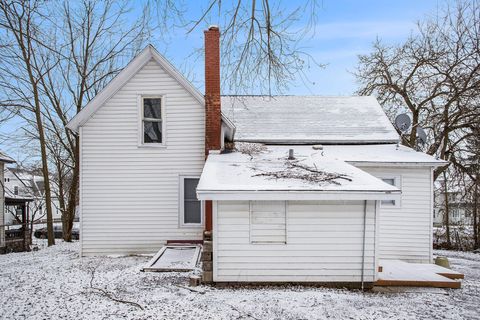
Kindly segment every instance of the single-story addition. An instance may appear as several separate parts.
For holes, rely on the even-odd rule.
[[[445,163],[430,156],[398,144],[399,136],[374,97],[267,96],[220,96],[220,77],[219,29],[211,26],[205,33],[205,95],[200,94],[169,62],[150,45],[135,58],[69,123],[69,128],[80,134],[80,195],[81,255],[153,253],[166,243],[202,241],[204,234],[213,236],[212,256],[210,277],[216,282],[306,282],[370,284],[377,280],[379,259],[400,259],[408,262],[431,263],[432,257],[433,169]]]

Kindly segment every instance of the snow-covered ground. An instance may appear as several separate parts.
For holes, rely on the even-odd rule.
[[[194,288],[198,293],[188,290],[188,273],[145,273],[138,271],[150,258],[141,256],[78,258],[78,243],[60,243],[55,246],[28,253],[14,253],[0,256],[0,319],[7,319],[443,319],[480,319],[480,254],[440,251],[436,253],[448,256],[454,269],[464,273],[466,278],[461,290],[425,289],[409,288],[392,292],[366,292],[298,286],[224,289],[203,286]],[[119,302],[112,299],[125,301]]]

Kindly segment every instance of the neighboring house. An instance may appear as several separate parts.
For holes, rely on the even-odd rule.
[[[0,207],[0,251],[1,253],[4,249],[5,245],[5,224],[4,220],[5,202],[5,197],[4,182],[3,184],[4,178],[4,168],[5,164],[12,163],[14,163],[14,160],[6,155],[0,151]]]
[[[80,134],[80,196],[81,256],[154,252],[168,241],[201,241],[203,230],[211,230],[213,237],[213,280],[217,282],[266,282],[270,281],[372,283],[376,280],[379,258],[429,263],[432,259],[433,168],[445,163],[425,154],[397,144],[399,136],[374,97],[220,96],[219,29],[212,26],[205,34],[205,97],[201,94],[162,56],[149,45],[122,70],[67,126]]]
[[[473,217],[472,213],[473,209],[473,204],[466,196],[466,190],[456,185],[447,185],[447,189],[448,199],[446,199],[446,196],[443,179],[440,179],[435,182],[435,190],[434,219],[434,226],[442,226],[445,224],[446,200],[448,200],[449,213],[449,224],[467,226],[473,225]]]
[[[18,198],[29,198],[33,200],[28,203],[28,220],[42,221],[46,220],[45,189],[43,176],[35,171],[18,168],[5,168],[3,181],[5,186],[5,192],[6,196],[13,199]],[[21,218],[13,206],[6,209],[5,216],[5,225],[16,224]],[[52,203],[53,217],[54,221],[61,221],[61,212],[59,209],[58,199],[54,196],[52,198]]]

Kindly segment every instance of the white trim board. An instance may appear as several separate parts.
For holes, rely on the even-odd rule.
[[[353,161],[345,160],[345,162],[354,166],[359,167],[432,167],[434,168],[443,166],[449,163],[442,160],[438,160],[438,162],[400,162],[378,161]]]
[[[239,191],[197,190],[197,196],[199,200],[280,200],[278,199],[285,200],[399,200],[401,196],[401,192],[384,192],[380,191],[376,192],[346,191],[331,192],[325,191],[289,190],[255,191]]]

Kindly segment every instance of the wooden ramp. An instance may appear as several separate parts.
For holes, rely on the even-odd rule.
[[[378,286],[401,286],[424,287],[449,288],[457,289],[461,287],[461,283],[458,279],[463,279],[464,275],[455,271],[433,264],[408,263],[398,260],[380,260],[379,263],[381,270],[378,274],[378,279],[375,285]]]
[[[199,245],[166,245],[160,249],[158,253],[154,256],[142,270],[142,271],[161,272],[187,272],[195,269],[199,260],[201,248]]]

